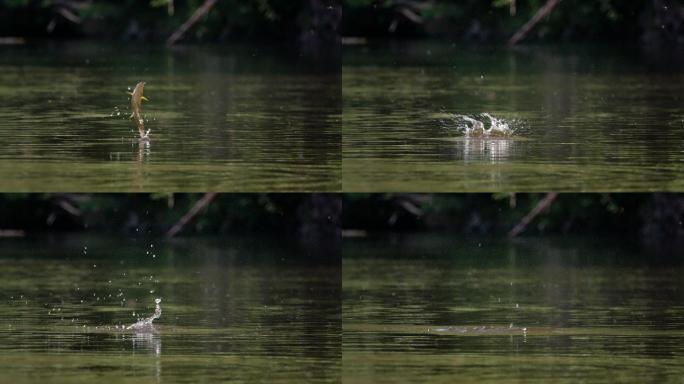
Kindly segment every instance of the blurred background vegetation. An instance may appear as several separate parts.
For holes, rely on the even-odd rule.
[[[520,235],[564,234],[568,233],[588,235],[605,234],[639,237],[651,241],[684,241],[684,194],[559,194],[549,202],[549,194],[505,194],[349,194],[344,196],[343,203],[344,210],[342,222],[345,233],[353,235],[366,232],[383,231],[445,231],[456,234],[505,235],[523,221],[541,202],[548,202],[548,206],[533,217]]]
[[[614,234],[660,241],[684,239],[684,194],[560,194],[553,196],[541,193],[521,194],[388,194],[216,194],[187,221],[179,235],[269,232],[296,235],[306,238],[337,237],[342,227],[346,233],[440,231],[461,234],[505,235],[528,217],[530,221],[519,235],[575,234]],[[45,232],[78,231],[160,235],[165,234],[210,194],[0,194],[0,234],[11,235],[16,231],[26,234]],[[542,203],[543,209],[529,217]]]
[[[103,38],[127,40],[164,40],[187,20],[206,0],[1,0],[0,5],[0,36],[73,38],[78,37]],[[202,18],[186,35],[186,39],[198,41],[219,41],[231,39],[306,39],[311,33],[324,40],[336,37],[342,10],[335,0],[221,0],[216,2]]]
[[[215,194],[133,194],[0,194],[0,236],[18,236],[48,232],[70,232],[81,231],[159,236],[166,233],[202,201],[207,202],[195,215],[190,218],[177,235],[212,235],[230,233],[275,233],[287,235],[297,235],[310,240],[339,236],[340,196],[325,194]]]
[[[322,37],[329,42],[337,36],[340,26],[343,35],[371,38],[397,37],[401,38],[444,37],[459,40],[504,42],[536,14],[548,0],[248,0],[220,0],[187,35],[188,39],[198,41],[218,41],[230,39],[305,39]],[[203,4],[204,0],[5,0],[0,2],[0,36],[43,37],[85,37],[142,40],[165,39]],[[684,0],[562,0],[526,38],[541,41],[598,41],[642,42],[649,45],[666,44],[684,44]]]
[[[344,0],[343,34],[356,36],[445,37],[459,40],[482,41],[506,41],[531,18],[548,0]],[[684,0],[563,0],[549,13],[529,35],[528,39],[546,41],[595,41],[599,40],[629,42],[641,41],[648,44],[667,43],[684,44]]]

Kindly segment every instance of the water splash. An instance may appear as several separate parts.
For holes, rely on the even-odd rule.
[[[156,297],[155,302],[156,306],[155,307],[155,311],[153,315],[147,318],[142,319],[131,325],[125,328],[128,330],[134,330],[140,332],[149,332],[154,331],[153,321],[161,316],[161,306],[160,308],[161,299]]]
[[[517,132],[513,125],[517,122],[513,120],[508,121],[503,119],[494,117],[488,113],[482,113],[478,115],[451,115],[451,127],[455,123],[458,128],[464,133],[466,137],[481,138],[503,138],[512,136]]]

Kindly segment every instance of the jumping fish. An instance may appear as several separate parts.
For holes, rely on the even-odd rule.
[[[141,110],[142,101],[150,101],[143,95],[145,83],[146,82],[142,81],[137,83],[133,91],[128,93],[131,97],[131,108],[132,112],[130,118],[135,121],[139,131],[140,139],[147,139],[150,131],[149,128],[146,132],[144,125],[144,121],[142,117]]]

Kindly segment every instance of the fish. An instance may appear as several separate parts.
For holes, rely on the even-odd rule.
[[[146,83],[143,81],[139,81],[136,85],[133,91],[128,93],[131,97],[131,110],[132,112],[130,118],[135,121],[139,131],[140,138],[143,139],[147,138],[150,130],[145,131],[144,122],[141,112],[142,101],[149,101],[144,95],[144,87]]]

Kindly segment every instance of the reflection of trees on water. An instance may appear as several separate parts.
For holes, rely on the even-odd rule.
[[[154,274],[161,282],[178,280],[179,284],[164,284],[158,288],[170,308],[177,307],[185,310],[165,309],[159,327],[176,327],[182,333],[183,329],[213,330],[206,334],[193,335],[194,343],[190,346],[196,353],[211,353],[262,356],[266,359],[270,356],[304,358],[310,361],[304,369],[317,377],[334,377],[340,358],[339,344],[341,331],[339,299],[340,278],[338,263],[324,263],[315,260],[331,259],[330,253],[337,249],[303,247],[285,238],[264,244],[263,238],[236,238],[226,242],[207,244],[178,240],[163,259],[168,261],[167,267],[175,266],[173,275]],[[172,343],[181,342],[173,338]],[[309,253],[319,253],[317,257]]]
[[[30,76],[9,71],[8,82],[22,88],[17,104],[22,114],[18,124],[30,126],[31,134],[21,135],[23,156],[32,158],[43,157],[58,158],[62,161],[78,160],[136,162],[143,157],[138,147],[133,151],[126,147],[129,138],[137,137],[134,125],[128,118],[130,109],[126,88],[142,77],[148,82],[149,101],[145,110],[146,126],[151,127],[158,162],[209,161],[232,161],[270,166],[271,171],[280,163],[335,167],[339,161],[341,96],[339,70],[317,71],[317,64],[308,62],[295,53],[269,47],[252,46],[235,46],[230,49],[179,48],[174,50],[125,50],[81,44],[66,46],[54,51],[53,61],[48,65],[37,63]],[[235,167],[234,172],[254,172],[256,167]],[[98,65],[75,65],[90,59]],[[75,67],[64,72],[62,63]],[[45,134],[37,129],[46,124]]]
[[[576,349],[585,354],[585,348],[614,354],[614,344],[605,344],[599,328],[621,327],[632,332],[677,329],[681,328],[684,309],[677,305],[684,299],[681,260],[659,260],[660,250],[640,249],[619,239],[604,238],[598,241],[593,237],[522,239],[513,243],[484,237],[479,242],[471,237],[461,239],[431,234],[400,237],[396,242],[365,242],[349,249],[350,253],[367,257],[352,257],[345,265],[345,301],[343,305],[357,324],[424,324],[426,328],[436,325],[507,325],[574,329],[581,328],[594,330],[600,342],[581,344],[567,337],[555,338],[548,343],[549,348]],[[462,350],[467,340],[446,338],[436,341],[426,333],[424,349]],[[354,334],[354,344],[370,346],[383,345],[390,348],[383,340],[389,334],[370,330]],[[644,337],[636,348],[634,343],[627,343],[630,353],[648,355],[661,350],[662,339]]]
[[[683,84],[670,59],[643,52],[591,47],[521,47],[515,51],[494,50],[485,52],[432,43],[403,43],[370,50],[349,50],[344,59],[352,63],[345,72],[345,108],[348,123],[345,129],[356,140],[354,150],[361,147],[366,157],[387,159],[398,152],[407,158],[423,155],[424,149],[415,144],[406,146],[408,140],[429,137],[458,137],[457,127],[434,124],[432,128],[419,119],[437,112],[468,114],[486,112],[508,119],[517,119],[526,122],[515,134],[530,140],[514,158],[508,155],[509,159],[549,163],[570,162],[574,164],[664,164],[681,163],[679,144],[684,140],[684,132],[676,122],[681,121],[681,91]],[[484,152],[467,148],[474,155]]]
[[[339,376],[341,350],[339,243],[315,248],[286,236],[243,236],[223,238],[180,238],[157,243],[144,236],[123,241],[119,238],[93,238],[77,236],[50,242],[46,252],[50,257],[18,266],[17,270],[32,270],[32,275],[21,276],[34,283],[40,281],[28,304],[37,306],[24,314],[27,332],[9,332],[13,346],[22,342],[38,351],[45,349],[58,353],[71,352],[83,353],[85,365],[114,357],[117,366],[134,362],[130,370],[137,375],[162,377],[162,343],[164,355],[173,354],[187,364],[187,373],[194,369],[202,371],[224,364],[241,368],[233,375],[255,377],[295,375],[333,380]],[[156,334],[121,330],[121,324],[130,324],[138,314],[148,314],[153,297],[163,297],[165,305],[163,315],[155,322]],[[28,251],[20,249],[16,254],[35,254],[34,245]],[[11,290],[25,292],[23,285],[13,284]],[[50,315],[44,313],[57,305],[61,310]],[[15,275],[15,270],[6,268],[5,275]],[[92,255],[103,255],[96,261]],[[167,368],[165,375],[174,375]],[[82,252],[87,243],[88,253]],[[44,303],[54,304],[45,309]]]

